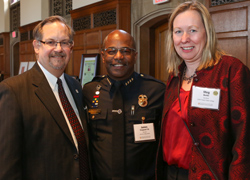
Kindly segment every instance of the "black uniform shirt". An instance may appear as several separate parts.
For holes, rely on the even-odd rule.
[[[139,74],[135,72],[127,81],[122,81],[122,93],[124,106],[123,110],[125,123],[125,164],[124,170],[125,172],[124,179],[145,180],[150,179],[154,179],[155,161],[157,145],[157,141],[150,142],[134,143],[134,132],[133,125],[136,124],[142,123],[142,119],[145,117],[144,123],[154,123],[155,133],[157,138],[159,124],[161,119],[163,100],[164,98],[165,84],[148,75]],[[94,179],[99,179],[103,180],[112,178],[112,109],[113,111],[112,103],[115,90],[113,86],[114,80],[107,76],[102,76],[104,77],[96,78],[91,82],[86,84],[83,89],[83,93],[89,112],[90,150],[93,167]],[[139,95],[146,95],[147,106],[143,107],[139,105],[138,101]],[[96,93],[100,92],[96,97]]]

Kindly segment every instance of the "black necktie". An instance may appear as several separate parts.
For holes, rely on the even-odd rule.
[[[121,91],[121,83],[118,81],[114,82],[115,90],[113,101],[112,116],[113,116],[112,121],[112,163],[113,179],[116,180],[120,180],[124,179],[125,156],[124,151],[125,153],[125,143],[124,145],[125,137],[124,115],[123,108],[123,99]]]
[[[89,180],[90,178],[90,173],[88,161],[87,147],[85,137],[84,132],[76,115],[67,97],[63,88],[61,79],[58,78],[58,82],[57,80],[58,86],[58,91],[59,95],[62,105],[70,123],[76,137],[78,143],[79,155],[79,159],[80,175],[80,179],[83,180]]]

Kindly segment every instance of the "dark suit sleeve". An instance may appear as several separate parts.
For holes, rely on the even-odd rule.
[[[21,146],[23,142],[22,141],[22,121],[21,116],[22,118],[21,112],[18,106],[17,98],[16,96],[8,85],[2,82],[0,85],[0,180],[22,179],[21,168],[21,158],[22,150]]]

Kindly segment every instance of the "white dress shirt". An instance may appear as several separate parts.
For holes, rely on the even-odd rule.
[[[60,107],[64,116],[69,129],[76,147],[78,150],[78,145],[76,137],[70,123],[62,105],[59,95],[58,90],[57,78],[48,71],[37,61],[37,62],[39,66],[43,72],[53,92]],[[66,95],[81,125],[82,127],[82,124],[80,120],[79,113],[73,98],[68,86],[66,82],[64,76],[64,72],[60,77],[61,81],[62,79],[62,84]]]

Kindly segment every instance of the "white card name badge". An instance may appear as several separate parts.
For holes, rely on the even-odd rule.
[[[216,88],[208,88],[193,86],[192,89],[192,95],[191,106],[194,107],[206,109],[210,109],[219,110],[220,93],[220,89]]]
[[[152,123],[144,123],[146,124],[142,123],[144,124],[134,124],[134,131],[135,143],[145,142],[154,141],[155,141],[155,137],[154,124]]]

